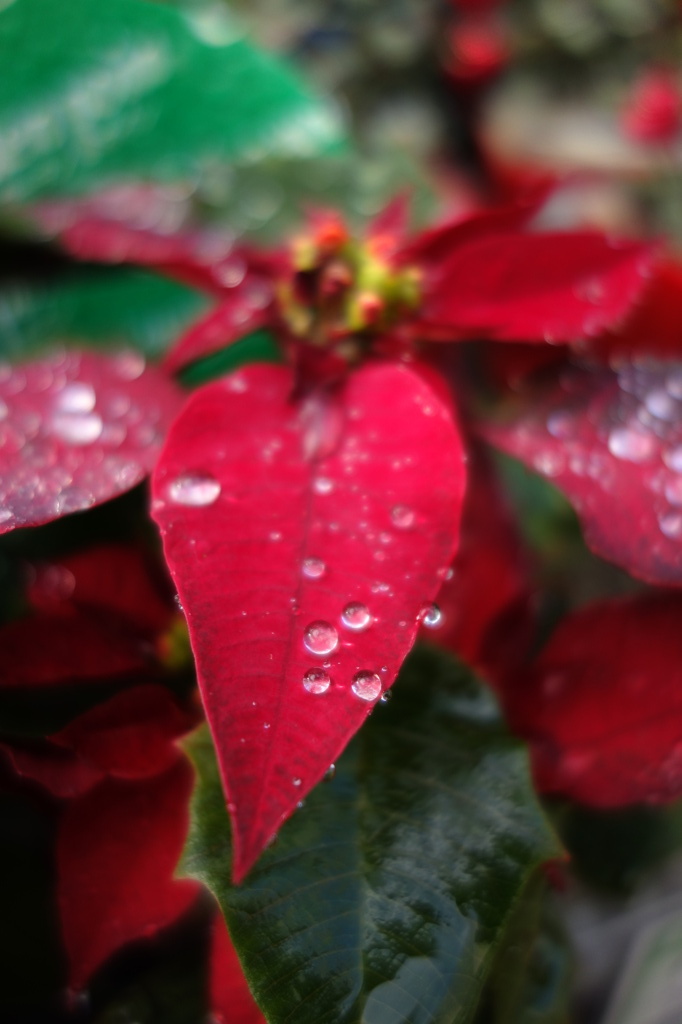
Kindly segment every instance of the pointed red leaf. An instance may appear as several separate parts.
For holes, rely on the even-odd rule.
[[[586,541],[598,555],[620,564],[632,574],[654,583],[682,584],[682,364],[676,363],[639,365],[627,363],[618,369],[568,370],[542,394],[532,396],[522,412],[510,424],[486,426],[483,432],[487,439],[550,479],[573,503],[582,519]]]
[[[589,233],[559,234],[534,234],[508,233],[473,240],[455,249],[428,282],[422,317],[426,325],[436,330],[455,332],[455,336],[484,336],[498,340],[566,342],[597,335],[619,324],[634,306],[652,272],[657,252],[655,247],[634,242],[614,244],[601,235]]]
[[[555,632],[530,675],[519,680],[519,687],[508,695],[508,711],[512,726],[530,740],[537,784],[545,792],[561,793],[591,806],[612,807],[639,802],[662,803],[682,796],[682,597],[676,594],[647,594],[586,607],[566,619]]]
[[[468,484],[464,502],[459,547],[455,560],[436,599],[440,617],[432,624],[433,632],[424,624],[423,636],[450,650],[480,671],[493,683],[502,684],[528,652],[532,635],[532,589],[529,557],[486,453],[475,446],[469,446]]]
[[[266,280],[253,277],[250,281],[234,291],[229,298],[193,325],[169,350],[164,360],[164,366],[170,372],[174,372],[199,359],[229,346],[247,334],[267,325],[271,317],[268,307],[272,296],[272,291]]]
[[[217,913],[212,927],[210,965],[209,1006],[213,1021],[217,1024],[267,1024],[249,989],[239,960],[221,913]]]
[[[55,562],[37,565],[28,592],[28,598],[34,608],[53,613],[61,611],[72,615],[73,607],[103,609],[115,613],[116,617],[126,619],[134,626],[137,633],[153,635],[167,628],[175,610],[172,598],[173,587],[159,566],[153,563],[141,549],[129,544],[110,543],[98,545],[64,557]]]
[[[176,764],[163,774],[141,781],[108,780],[68,804],[60,825],[57,847],[58,895],[63,932],[69,963],[70,983],[73,989],[81,990],[92,973],[118,948],[132,940],[152,935],[175,920],[191,905],[198,891],[198,884],[188,880],[176,881],[173,877],[188,829],[188,804],[193,784],[193,772],[188,762],[180,754]]]
[[[92,506],[127,491],[142,480],[154,464],[167,429],[181,403],[181,395],[170,379],[156,367],[145,367],[143,356],[128,350],[109,356],[68,350],[28,364],[0,366],[0,534],[20,526],[37,525]]]
[[[596,355],[606,358],[612,355],[633,357],[638,354],[656,358],[673,359],[682,357],[682,263],[668,258],[659,262],[647,291],[623,327],[613,334],[601,340]]]
[[[8,623],[0,629],[0,644],[2,648],[3,669],[0,687],[20,686],[25,687],[57,686],[110,681],[133,674],[154,671],[154,666],[148,648],[127,622],[111,615],[103,616],[95,612],[72,608],[53,614],[33,615]]]
[[[342,416],[324,415],[332,398],[317,401],[319,416],[292,400],[293,374],[281,366],[251,366],[194,394],[171,431],[153,481],[153,513],[162,530],[166,557],[186,612],[203,695],[232,811],[235,839],[234,877],[243,878],[272,834],[323,774],[361,724],[382,691],[391,685],[417,631],[419,612],[435,595],[443,567],[450,565],[456,544],[464,480],[463,447],[447,406],[415,371],[399,365],[373,363],[352,374],[335,399]],[[356,695],[350,686],[358,673],[370,673],[355,684],[368,700]]]

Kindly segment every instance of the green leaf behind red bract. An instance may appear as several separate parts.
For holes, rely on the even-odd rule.
[[[391,685],[415,637],[424,604],[432,600],[455,551],[465,475],[461,441],[449,409],[416,372],[402,365],[370,364],[350,376],[340,392],[300,403],[292,400],[293,374],[282,367],[252,366],[195,393],[172,428],[153,479],[153,513],[162,531],[166,557],[187,616],[203,697],[216,744],[235,829],[234,877],[242,878],[278,827],[320,778],[364,720],[381,693]],[[365,700],[350,688],[358,673],[369,673],[363,689]],[[312,624],[314,637],[307,650],[303,640]]]
[[[587,606],[563,621],[546,646],[529,676],[525,673],[518,686],[507,690],[507,712],[512,726],[529,740],[537,785],[544,792],[561,794],[595,807],[614,807],[637,803],[663,803],[682,796],[682,598],[677,594],[659,592]]]

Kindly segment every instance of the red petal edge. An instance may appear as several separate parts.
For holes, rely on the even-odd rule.
[[[303,407],[292,401],[293,375],[286,367],[252,366],[195,393],[172,428],[153,479],[153,514],[161,529],[166,557],[187,616],[201,690],[215,742],[234,825],[234,879],[242,879],[280,824],[320,779],[394,679],[415,638],[422,608],[435,597],[443,571],[454,557],[465,478],[463,447],[449,408],[413,369],[397,365],[374,363],[351,375],[338,398],[344,414],[337,448],[314,457]],[[313,654],[304,645],[304,634],[313,623],[326,623],[339,644],[327,654]],[[308,692],[303,682],[308,672],[326,672],[332,682],[323,693]],[[376,674],[367,689],[374,699],[360,699],[350,685],[360,672]],[[367,609],[367,623],[356,609],[355,629],[343,625],[343,610],[355,601]]]
[[[166,374],[154,367],[146,367],[143,356],[128,350],[109,356],[69,350],[30,363],[0,368],[0,534],[20,526],[38,525],[109,500],[138,484],[151,469],[159,452],[165,432],[181,404],[181,394]]]

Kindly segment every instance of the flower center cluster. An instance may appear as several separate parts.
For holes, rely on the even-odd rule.
[[[399,265],[396,257],[397,241],[389,235],[377,235],[361,241],[352,238],[341,220],[331,218],[319,222],[311,232],[294,239],[291,251],[291,272],[287,280],[281,284],[278,293],[281,314],[289,330],[295,336],[319,347],[330,347],[349,339],[367,340],[387,330],[418,307],[421,299],[421,274],[417,267]]]

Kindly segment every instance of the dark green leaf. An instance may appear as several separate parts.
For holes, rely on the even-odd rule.
[[[193,179],[234,159],[255,159],[267,155],[307,155],[323,152],[340,143],[339,119],[334,107],[311,96],[295,74],[274,57],[260,51],[245,40],[237,23],[223,5],[172,8],[139,0],[69,0],[64,5],[50,0],[18,0],[0,7],[0,63],[4,69],[0,85],[0,199],[17,202],[43,195],[91,190],[117,180],[146,177],[164,181]]]
[[[540,876],[517,906],[505,944],[500,953],[486,992],[486,1006],[475,1024],[568,1024],[569,998],[573,961],[567,937],[548,898],[546,881]]]
[[[29,286],[20,284],[6,285],[0,292],[0,357],[14,360],[25,358],[55,342],[66,342],[98,347],[116,345],[134,346],[152,357],[158,356],[208,305],[206,298],[191,289],[148,273],[124,269],[82,275],[49,285]]]
[[[194,363],[181,372],[181,381],[192,388],[232,372],[241,366],[256,362],[281,362],[282,355],[277,343],[269,332],[263,330],[255,332],[241,339],[234,344]]]
[[[388,706],[380,705],[341,759],[334,779],[316,788],[240,888],[229,886],[229,827],[210,740],[200,733],[191,745],[200,776],[185,863],[186,872],[208,884],[221,904],[254,992],[272,1024],[420,1024],[465,1024],[473,1019],[484,983],[502,944],[516,907],[541,861],[558,854],[558,846],[530,789],[525,752],[503,729],[493,698],[466,671],[438,652],[426,650],[410,656]]]

